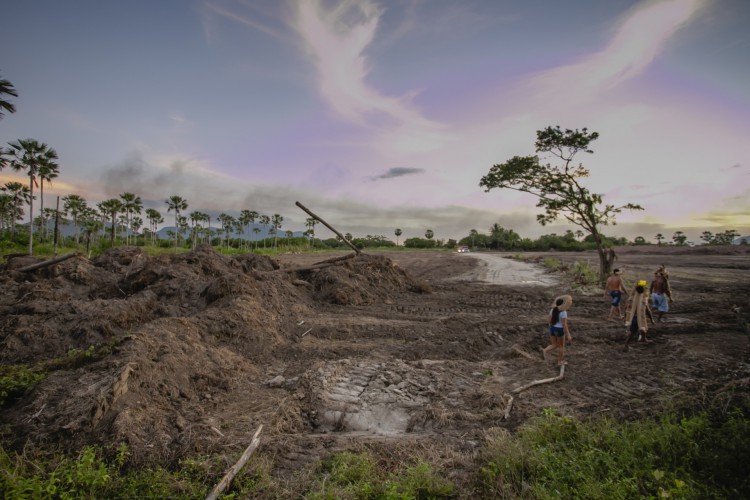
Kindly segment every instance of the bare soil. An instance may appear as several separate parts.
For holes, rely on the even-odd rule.
[[[0,422],[19,449],[28,443],[74,450],[89,443],[106,447],[126,441],[134,463],[171,465],[186,454],[223,453],[230,464],[248,444],[258,425],[264,425],[257,455],[271,460],[275,474],[288,477],[329,453],[371,443],[395,449],[429,450],[461,475],[490,427],[503,427],[512,431],[547,407],[577,419],[601,415],[631,420],[663,412],[747,400],[750,377],[750,348],[747,325],[750,318],[750,254],[746,246],[718,248],[629,247],[616,249],[627,284],[650,278],[659,263],[668,267],[675,300],[665,321],[651,327],[652,344],[636,344],[623,353],[624,325],[607,321],[609,305],[601,289],[577,288],[565,273],[548,273],[540,263],[553,256],[568,266],[579,260],[597,266],[596,253],[523,254],[532,263],[508,266],[510,254],[469,254],[404,251],[353,253],[288,254],[273,258],[251,255],[227,258],[206,247],[186,254],[150,257],[136,248],[115,249],[91,261],[79,257],[29,273],[18,270],[40,260],[20,256],[9,260],[0,274],[0,363],[45,366],[51,374],[33,389],[0,409]],[[512,389],[560,374],[554,362],[541,359],[540,348],[547,345],[546,316],[554,297],[564,292],[575,296],[569,319],[573,336],[563,380],[531,388],[509,399]],[[70,351],[91,351],[91,362],[63,363]]]

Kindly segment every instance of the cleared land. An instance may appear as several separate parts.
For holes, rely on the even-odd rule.
[[[573,288],[568,275],[544,271],[543,258],[557,258],[567,267],[579,260],[597,266],[595,253],[523,254],[528,264],[509,260],[509,255],[398,251],[369,253],[354,258],[349,252],[283,255],[273,259],[258,256],[224,257],[207,248],[175,256],[150,257],[136,249],[117,249],[90,261],[80,257],[28,273],[20,270],[38,261],[23,256],[10,259],[0,275],[0,362],[44,367],[50,374],[32,390],[9,401],[0,411],[0,420],[19,449],[28,442],[75,449],[85,444],[109,445],[127,441],[134,463],[172,464],[185,455],[219,452],[234,460],[249,443],[259,424],[264,426],[256,456],[271,461],[275,474],[289,477],[330,453],[373,443],[399,450],[428,450],[453,468],[457,485],[490,427],[514,429],[547,407],[578,419],[605,414],[621,419],[636,419],[672,408],[689,408],[747,398],[750,375],[750,347],[747,327],[750,309],[750,255],[746,247],[689,249],[636,247],[618,249],[617,266],[625,269],[625,282],[651,278],[659,263],[668,266],[676,302],[666,321],[651,327],[652,344],[637,344],[623,353],[624,325],[606,321],[609,305],[600,289]],[[544,362],[538,349],[547,344],[546,316],[554,296],[572,292],[575,302],[569,319],[573,336],[563,381],[533,387],[509,399],[513,389],[560,373],[552,361]],[[88,351],[91,355],[73,359],[70,354]]]

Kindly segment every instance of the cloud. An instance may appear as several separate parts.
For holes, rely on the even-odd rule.
[[[382,179],[387,179],[405,176],[424,173],[426,170],[419,168],[410,168],[396,167],[388,170],[386,173],[374,176],[371,177],[371,180],[376,181]]]
[[[535,77],[532,82],[537,98],[544,98],[544,102],[557,108],[562,105],[569,109],[574,108],[583,102],[595,99],[601,94],[639,75],[662,51],[665,45],[675,32],[687,24],[701,9],[707,3],[706,0],[659,0],[640,3],[625,16],[611,39],[605,48],[575,63],[541,73]],[[565,102],[561,103],[559,89],[565,89]]]
[[[375,37],[383,11],[371,0],[354,0],[340,3],[328,9],[318,0],[299,1],[294,25],[315,65],[320,93],[338,116],[356,125],[376,132],[374,139],[387,144],[391,152],[419,152],[432,150],[440,146],[446,139],[443,135],[444,125],[423,117],[410,102],[416,94],[413,90],[402,97],[387,96],[366,83],[370,67],[364,53]]]

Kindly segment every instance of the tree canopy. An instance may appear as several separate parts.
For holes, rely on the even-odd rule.
[[[480,185],[487,192],[495,188],[510,189],[531,194],[538,198],[537,207],[543,209],[542,213],[537,215],[537,221],[543,226],[561,217],[592,235],[600,258],[600,279],[604,279],[611,271],[612,261],[605,249],[605,241],[602,237],[600,227],[605,225],[616,224],[616,216],[623,210],[642,210],[641,206],[630,203],[620,206],[604,203],[602,195],[590,191],[581,181],[591,174],[582,164],[574,165],[572,160],[580,152],[591,154],[590,144],[600,136],[597,132],[589,132],[587,128],[573,130],[550,126],[537,132],[535,147],[537,155],[515,156],[504,163],[492,166],[488,174],[480,180]],[[560,165],[542,162],[538,153],[552,156],[561,161]]]

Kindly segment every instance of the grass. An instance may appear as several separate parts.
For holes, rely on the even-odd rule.
[[[261,452],[252,457],[222,498],[400,499],[434,499],[464,497],[545,499],[549,498],[612,499],[649,498],[749,498],[750,482],[744,466],[750,458],[750,421],[742,410],[681,416],[674,413],[660,419],[629,422],[600,419],[584,422],[557,415],[553,410],[545,410],[544,414],[527,422],[514,436],[502,428],[490,429],[475,458],[462,461],[468,469],[452,474],[439,454],[430,455],[418,450],[397,452],[380,445],[332,454],[287,479],[272,476],[272,458]],[[0,446],[0,495],[6,498],[205,498],[236,457],[198,456],[184,458],[172,469],[155,466],[140,468],[128,467],[128,449],[124,444],[109,450],[87,447],[73,456],[25,448],[21,453],[10,452]]]

